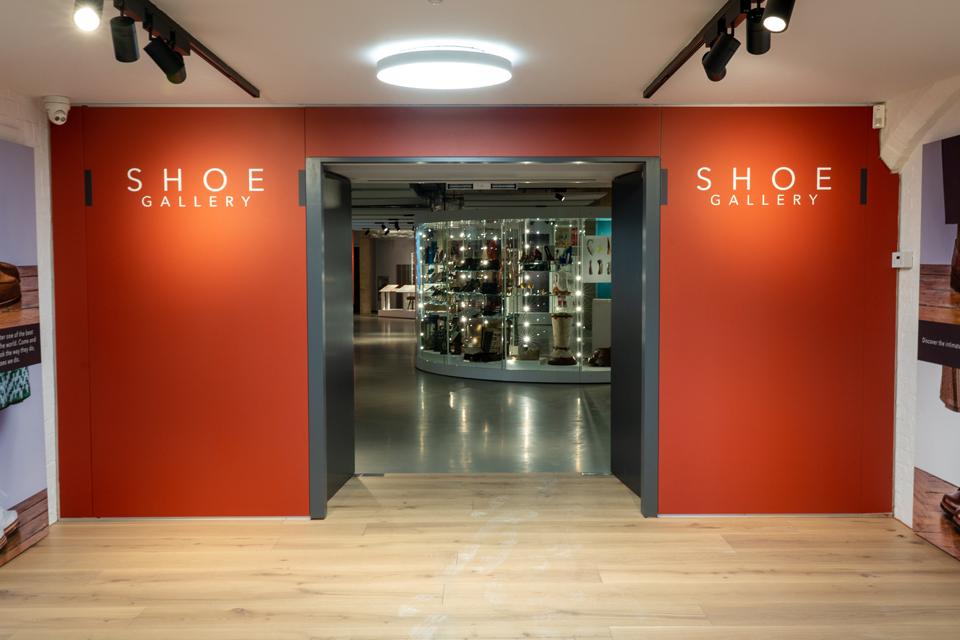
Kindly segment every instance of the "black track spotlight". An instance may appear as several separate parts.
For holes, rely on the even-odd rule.
[[[769,32],[779,33],[784,31],[788,28],[795,2],[795,0],[769,0],[764,11],[763,20],[763,25]]]
[[[370,234],[370,229],[365,227],[363,236],[369,236]]]
[[[103,7],[103,0],[75,0],[74,7],[73,19],[76,26],[83,31],[94,31],[100,26]]]
[[[764,10],[758,6],[747,13],[747,51],[753,55],[762,55],[769,51],[771,44],[771,32],[763,26]]]
[[[566,197],[565,192],[561,191],[556,191],[554,194],[555,199],[562,203],[565,201]]]
[[[115,57],[117,61],[125,63],[131,63],[139,60],[139,50],[136,31],[136,22],[131,18],[123,15],[115,17],[110,20],[110,25]]]
[[[396,231],[400,231],[400,225],[399,220],[394,220],[394,227]]]
[[[726,67],[741,44],[731,33],[724,32],[717,37],[702,58],[702,64],[708,78],[712,81],[717,82],[722,80],[726,74]]]
[[[143,48],[147,53],[166,75],[169,82],[175,84],[179,84],[185,81],[186,77],[186,71],[183,56],[179,53],[175,51],[162,40],[158,38],[154,38]]]

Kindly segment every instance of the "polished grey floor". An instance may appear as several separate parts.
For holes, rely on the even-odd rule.
[[[413,366],[416,345],[415,321],[355,316],[355,331],[357,473],[415,472],[420,473],[572,472],[609,474],[610,470],[610,385],[535,384],[476,381],[420,372]]]

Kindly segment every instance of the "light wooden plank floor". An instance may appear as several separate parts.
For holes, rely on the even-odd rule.
[[[409,476],[354,478],[334,500],[329,520],[171,520],[63,523],[53,527],[47,540],[0,570],[0,640],[44,638],[282,640],[317,638],[544,638],[666,639],[947,638],[960,636],[960,564],[890,518],[720,518],[643,520],[634,497],[614,478],[565,475]]]

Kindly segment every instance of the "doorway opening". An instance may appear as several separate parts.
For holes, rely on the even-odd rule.
[[[326,517],[326,502],[353,474],[555,472],[615,475],[640,496],[643,515],[656,515],[656,392],[659,213],[659,166],[655,159],[358,160],[309,158],[307,165],[311,516]]]

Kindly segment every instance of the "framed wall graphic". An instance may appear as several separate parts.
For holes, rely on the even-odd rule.
[[[583,283],[611,283],[611,263],[612,251],[611,236],[584,235],[582,239],[583,245],[582,258],[584,262],[582,273]]]
[[[960,136],[924,144],[923,151],[921,218],[920,290],[917,385],[917,428],[915,438],[915,474],[914,529],[920,536],[954,556],[960,558],[960,492],[957,488],[960,484],[960,236],[957,231],[960,220]]]
[[[0,566],[9,561],[46,536],[48,521],[45,452],[39,335],[39,303],[33,149],[0,140]]]

